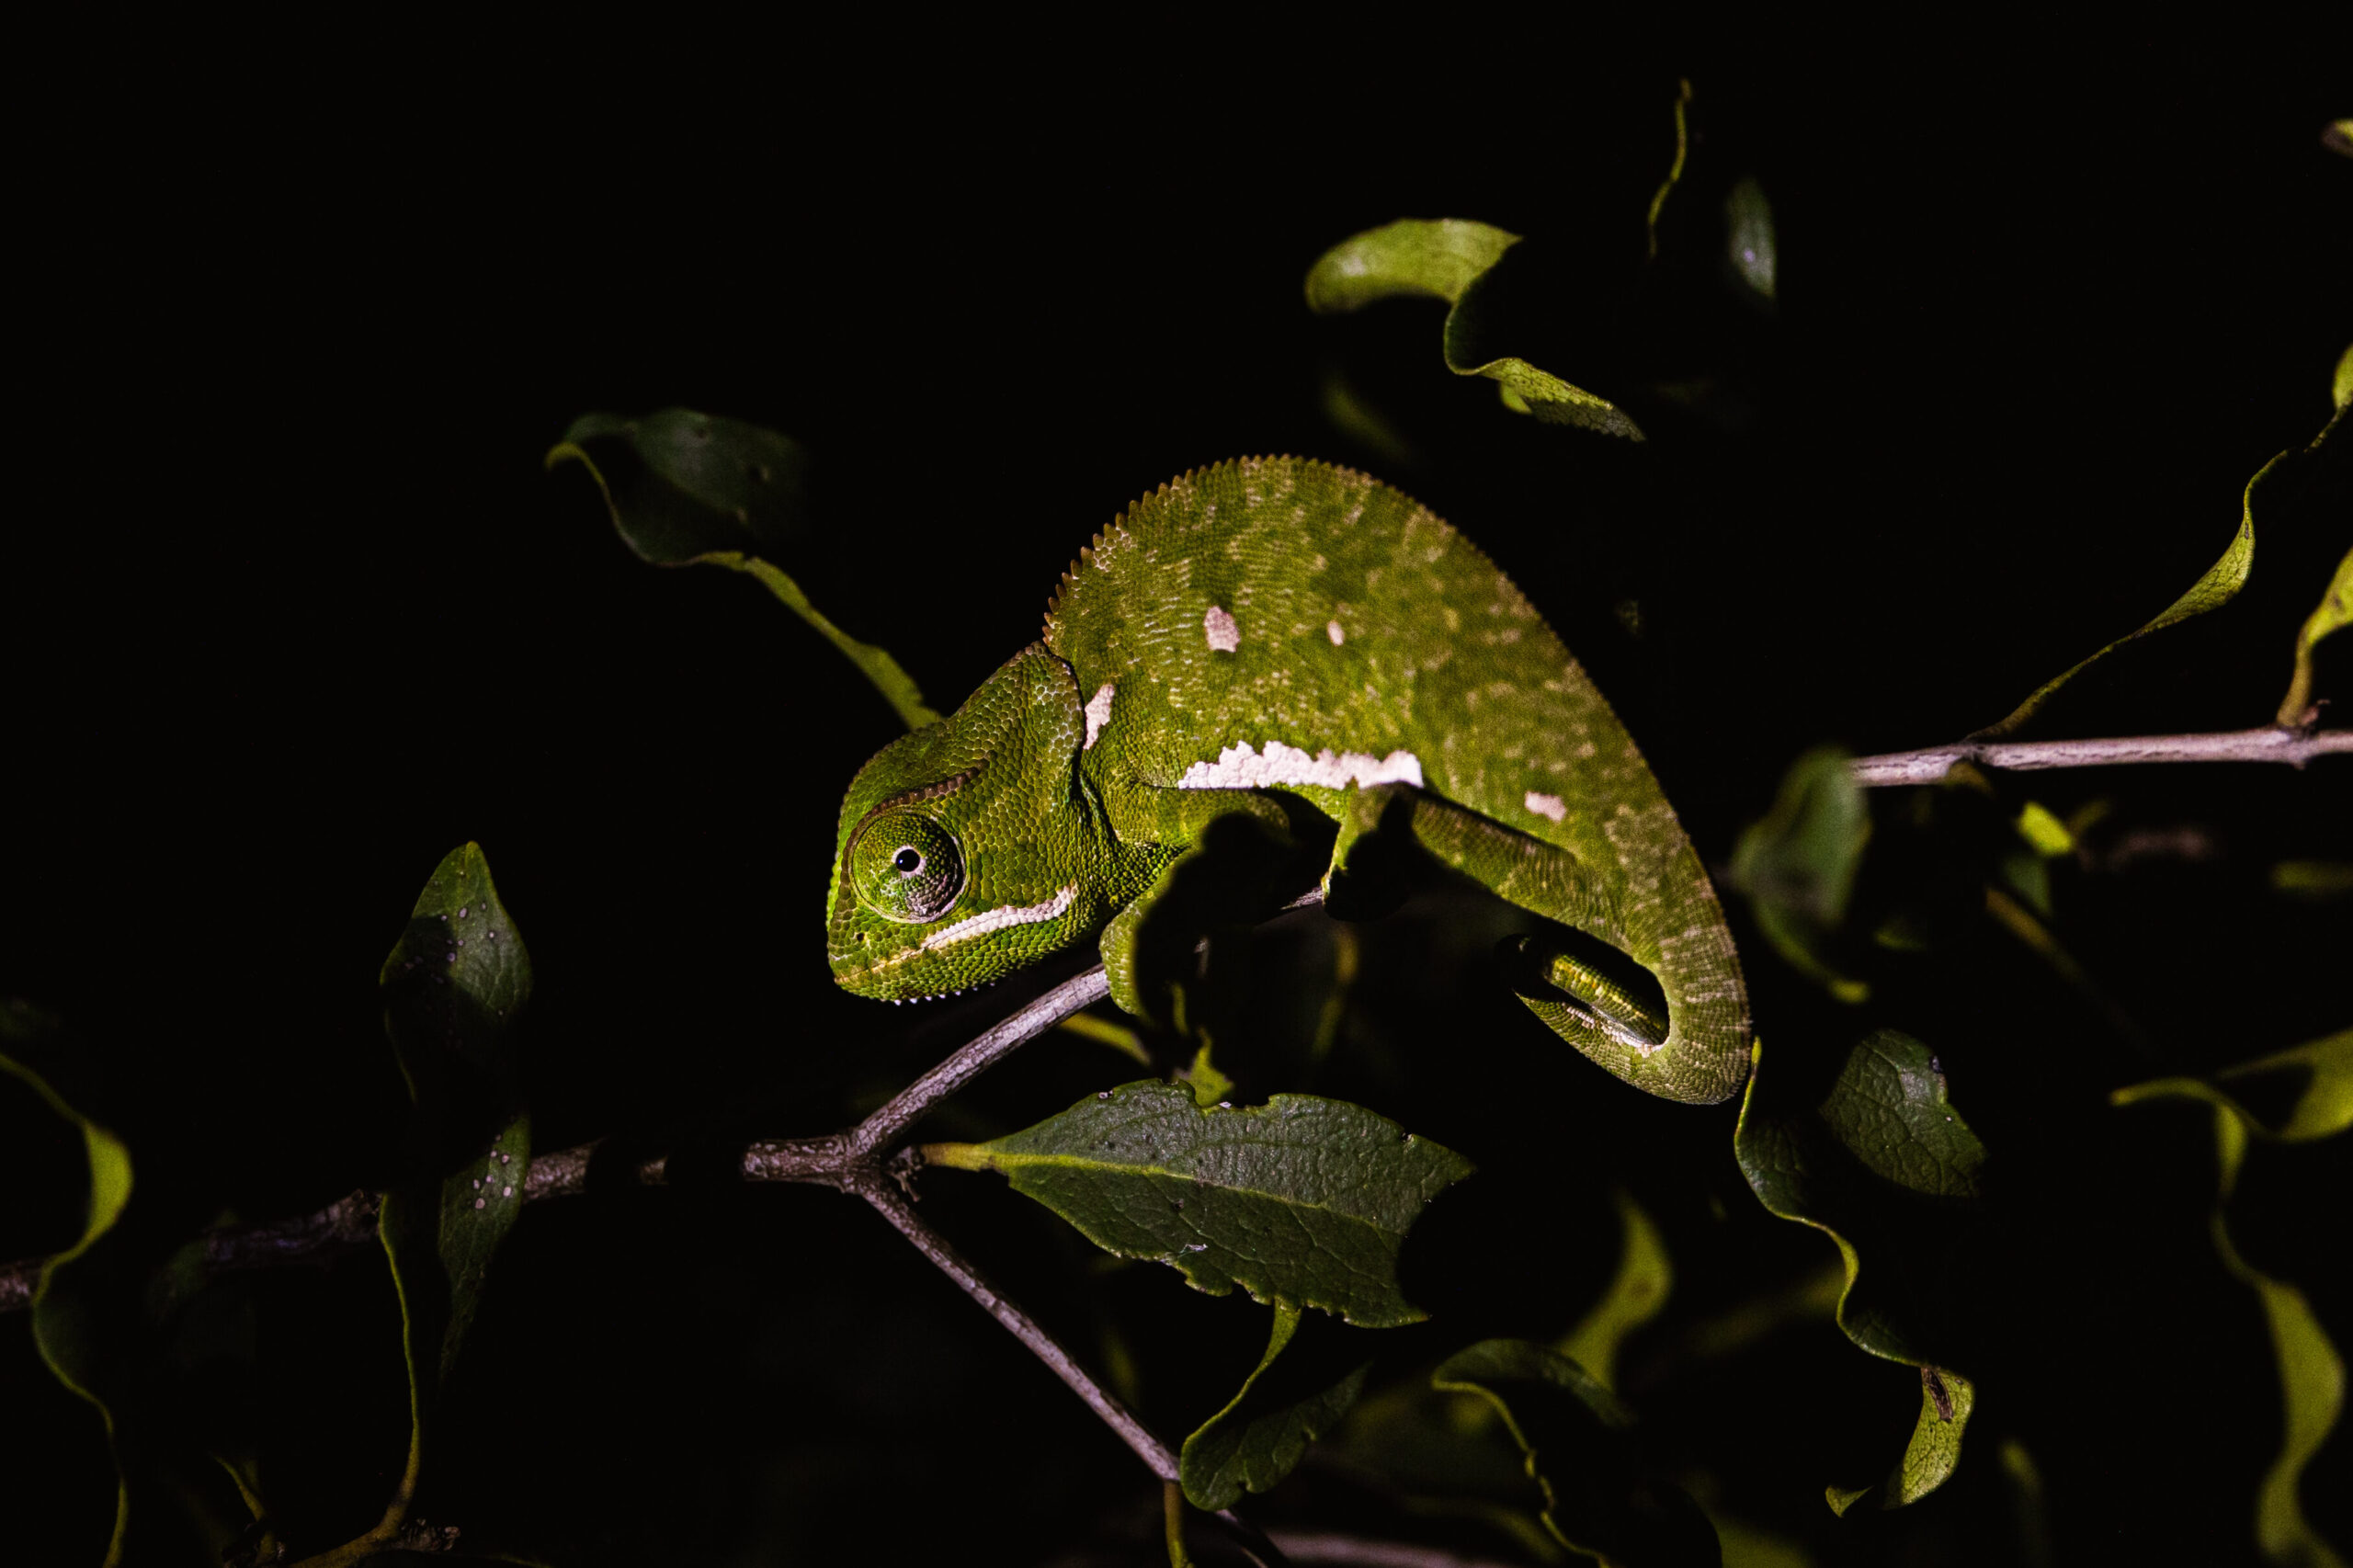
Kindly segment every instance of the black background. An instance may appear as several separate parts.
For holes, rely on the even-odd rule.
[[[1257,34],[1174,36],[1047,68],[1067,40],[874,38],[424,51],[342,39],[151,40],[125,57],[77,47],[19,134],[13,514],[0,539],[8,699],[0,986],[65,1015],[96,1105],[139,1162],[135,1221],[159,1233],[309,1209],[389,1176],[404,1103],[374,997],[375,969],[437,858],[478,839],[533,952],[536,1141],[823,1130],[904,1082],[1008,999],[886,1015],[830,987],[815,927],[838,790],[896,723],[828,649],[741,577],[644,567],[615,540],[585,476],[539,460],[575,413],[689,404],[787,430],[812,451],[814,531],[787,567],[846,628],[888,646],[944,708],[1030,636],[1056,574],[1126,500],[1187,467],[1248,451],[1293,451],[1374,466],[1454,520],[1519,580],[1612,697],[1712,862],[1809,744],[1888,750],[1952,739],[2171,599],[2228,541],[2247,475],[2318,428],[2353,318],[2353,165],[2318,140],[2347,97],[2302,47],[2224,62],[2188,43],[2050,54],[1717,47],[1561,64],[1554,45],[1493,35],[1327,46]],[[2277,858],[2353,858],[2341,770],[2061,775],[2009,793],[2210,834],[2211,860],[2063,886],[2061,933],[2149,1036],[2130,1047],[1993,936],[1874,1018],[1932,1038],[1987,1141],[2054,1192],[2017,1274],[1971,1457],[1947,1494],[1893,1517],[1831,1520],[1817,1489],[1872,1473],[1901,1443],[1915,1395],[1815,1319],[1735,1366],[1657,1388],[1644,1413],[1732,1506],[1837,1562],[1988,1561],[2016,1507],[1993,1455],[2004,1431],[2035,1452],[2069,1561],[2160,1540],[2234,1561],[2279,1415],[2257,1315],[2205,1250],[2203,1120],[2156,1111],[2129,1142],[2096,1108],[2115,1083],[2243,1058],[2344,1026],[2343,921],[2260,893]],[[871,1218],[827,1192],[709,1190],[601,1198],[534,1212],[516,1236],[453,1400],[454,1449],[426,1513],[562,1562],[896,1560],[948,1548],[1033,1562],[1148,1527],[1157,1494],[1080,1407]],[[1669,420],[1640,452],[1513,417],[1440,367],[1435,304],[1312,319],[1299,280],[1324,246],[1396,215],[1480,217],[1579,260],[1638,250],[1678,73],[1698,88],[1693,179],[1758,176],[1780,226],[1780,311],[1657,352],[1738,357],[1755,412],[1735,432]],[[1611,1259],[1610,1178],[1664,1214],[1694,1312],[1820,1265],[1828,1244],[1757,1212],[1728,1156],[1732,1114],[1639,1102],[1506,1007],[1467,1002],[1410,1066],[1335,1084],[1548,1195],[1547,1230],[1464,1229],[1462,1330],[1558,1334]],[[373,1518],[404,1438],[391,1293],[367,1258],[260,1287],[265,1385],[288,1528],[313,1550]],[[1086,1249],[991,1184],[939,1176],[926,1208],[1089,1357],[1108,1317],[1140,1350],[1145,1417],[1174,1437],[1217,1405],[1255,1353],[1259,1317],[1139,1267],[1087,1283]],[[2053,709],[2048,734],[2238,727],[2266,721],[2286,681],[2288,641],[2353,528],[2327,504],[2260,551],[2248,596]],[[95,1553],[106,1501],[96,1429],[13,1332],[0,1338],[13,1528]],[[70,1144],[12,1102],[0,1151],[0,1253],[53,1249],[77,1223]],[[1020,1125],[1125,1074],[1096,1047],[1048,1040],[983,1088],[949,1135]],[[1854,1030],[1744,940],[1767,1040]],[[1328,422],[1319,389],[1339,369],[1402,429],[1420,460],[1383,465]],[[1381,1499],[1311,1472],[1260,1515],[1385,1529]],[[2344,1188],[2341,1157],[2282,1184],[2290,1221]],[[1580,380],[1576,314],[1531,358]],[[2312,1510],[2346,1540],[2344,1504],[2308,1483]],[[1235,1064],[1251,1098],[1299,1084]]]

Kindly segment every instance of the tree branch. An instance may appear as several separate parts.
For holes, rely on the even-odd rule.
[[[2316,756],[2353,752],[2353,729],[2320,733],[2270,726],[2235,732],[2047,742],[1967,741],[1921,750],[1854,758],[1848,765],[1853,778],[1863,787],[1927,784],[1942,778],[1955,764],[1964,761],[1996,769],[2015,771],[2173,762],[2276,762],[2301,767]]]

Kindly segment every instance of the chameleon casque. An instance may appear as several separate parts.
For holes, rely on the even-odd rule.
[[[1018,652],[954,713],[890,744],[858,772],[842,805],[827,915],[829,960],[838,983],[858,994],[904,1001],[983,983],[1098,934],[1115,1002],[1142,1016],[1134,963],[1139,924],[1215,819],[1252,814],[1285,843],[1302,806],[1334,825],[1325,887],[1336,907],[1360,846],[1395,834],[1558,929],[1561,941],[1534,937],[1522,1001],[1556,1033],[1628,1083],[1677,1101],[1719,1102],[1738,1088],[1749,1062],[1750,1019],[1733,940],[1702,865],[1650,770],[1601,695],[1529,602],[1474,545],[1421,505],[1364,474],[1313,461],[1274,458],[1222,462],[1176,479],[1129,508],[1065,574],[1038,642]]]

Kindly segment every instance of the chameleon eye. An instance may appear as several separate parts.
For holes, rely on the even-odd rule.
[[[865,825],[851,851],[851,878],[859,902],[871,912],[894,922],[915,924],[938,919],[954,906],[964,883],[964,869],[957,840],[935,820],[911,809],[886,813]]]

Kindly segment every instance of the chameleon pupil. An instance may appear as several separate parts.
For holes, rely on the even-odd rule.
[[[903,873],[912,874],[918,870],[923,863],[923,858],[912,846],[900,847],[893,858],[893,866]]]

